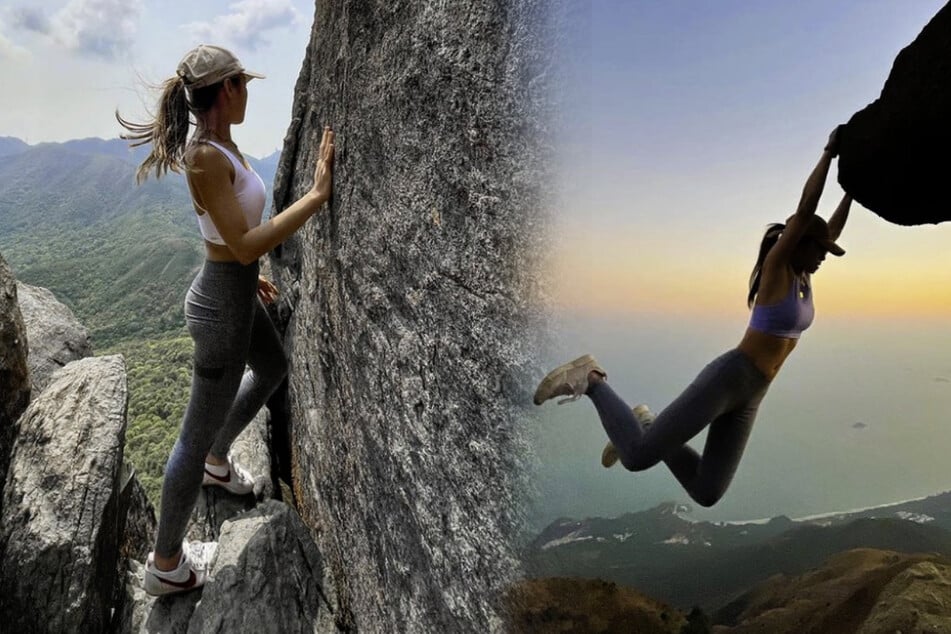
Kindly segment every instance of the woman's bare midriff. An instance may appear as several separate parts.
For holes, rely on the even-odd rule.
[[[779,371],[783,363],[798,343],[798,339],[779,337],[761,332],[748,327],[746,332],[737,349],[747,355],[761,372],[771,381]]]
[[[237,259],[226,245],[219,245],[205,241],[204,242],[206,254],[206,259],[210,261],[221,262],[225,262],[236,261]]]

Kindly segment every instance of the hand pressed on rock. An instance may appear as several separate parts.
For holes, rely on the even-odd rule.
[[[843,125],[837,125],[832,131],[824,148],[824,150],[830,152],[833,157],[837,156],[839,152],[840,132]]]
[[[318,151],[318,159],[315,170],[314,177],[314,184],[312,188],[313,193],[319,197],[323,202],[329,199],[332,192],[332,169],[334,153],[334,133],[330,126],[326,126],[323,131],[322,139]]]

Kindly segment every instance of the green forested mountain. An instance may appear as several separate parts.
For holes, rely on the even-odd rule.
[[[203,260],[202,243],[183,176],[174,174],[136,186],[134,172],[148,150],[131,151],[123,140],[88,139],[31,146],[11,137],[0,138],[0,251],[20,281],[50,289],[90,329],[95,353],[123,353],[129,372],[130,401],[126,451],[154,503],[159,498],[162,469],[175,438],[188,397],[192,343],[185,330],[182,306],[186,289]],[[279,159],[277,153],[260,161],[247,157],[269,188]]]
[[[201,241],[183,177],[175,174],[135,186],[134,169],[145,153],[141,148],[131,153],[123,140],[86,139],[59,144],[19,145],[7,137],[0,145],[0,251],[12,266],[18,280],[51,289],[90,329],[96,349],[111,346],[123,340],[182,333],[182,304],[186,287],[202,261]],[[267,184],[272,180],[278,157],[273,155],[264,161],[252,161]]]

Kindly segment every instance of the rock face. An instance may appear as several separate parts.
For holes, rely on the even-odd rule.
[[[29,369],[27,363],[28,349],[26,331],[18,304],[16,283],[12,273],[4,259],[0,255],[0,494],[2,489],[9,462],[9,458],[15,431],[15,424],[18,418],[27,407],[31,394]],[[2,494],[0,496],[0,511],[2,511]]]
[[[92,352],[88,331],[77,319],[69,308],[57,300],[53,293],[47,289],[21,283],[17,283],[17,292],[19,303],[29,342],[28,363],[31,377],[33,394],[38,395],[47,385],[53,372],[71,361],[90,356]]]
[[[944,150],[951,141],[951,122],[946,114],[951,110],[951,46],[951,3],[942,8],[913,42],[899,53],[879,98],[850,119],[841,134],[838,180],[845,191],[861,204],[889,221],[903,225],[913,225],[951,220],[951,194],[947,186],[947,175],[951,169],[951,159]]]
[[[128,599],[117,617],[114,630],[123,634],[153,632],[191,634],[227,632],[332,632],[336,630],[329,602],[321,586],[324,571],[321,556],[307,528],[294,510],[282,503],[271,500],[260,504],[254,509],[225,522],[220,535],[218,551],[205,587],[200,591],[157,599],[147,596],[141,588],[142,564],[132,562],[126,585]]]
[[[43,393],[31,403],[20,419],[3,496],[4,501],[0,525],[0,620],[11,632],[70,632],[103,631],[110,621],[110,612],[118,581],[116,572],[119,548],[124,530],[124,520],[119,513],[119,492],[126,420],[127,393],[124,363],[120,356],[76,360],[61,370]]]
[[[526,426],[537,369],[536,261],[545,239],[541,192],[547,180],[545,146],[550,5],[541,1],[472,0],[449,2],[344,1],[318,4],[314,30],[296,90],[294,112],[275,182],[275,205],[279,211],[310,188],[321,127],[330,123],[337,133],[334,195],[330,205],[277,251],[270,265],[284,296],[289,373],[288,407],[295,501],[305,521],[315,533],[338,590],[337,623],[364,631],[487,631],[503,627],[495,599],[519,570],[512,541],[520,523],[519,497],[524,484],[522,431]]]
[[[837,554],[817,570],[792,578],[777,576],[762,584],[717,615],[721,624],[713,629],[718,634],[738,634],[767,632],[782,634],[857,632],[863,634],[951,632],[951,561],[937,555],[910,555],[880,550],[860,549]],[[731,614],[724,624],[723,614]]]
[[[189,634],[245,631],[254,632],[296,632],[333,631],[333,614],[321,587],[323,572],[322,559],[312,538],[297,513],[281,502],[270,500],[259,505],[253,510],[225,523],[221,534],[215,563],[189,628]]]

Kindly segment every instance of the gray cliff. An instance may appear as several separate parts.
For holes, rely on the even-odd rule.
[[[5,260],[0,255],[0,511],[2,511],[2,490],[9,462],[15,430],[15,422],[28,405],[31,394],[30,374],[27,362],[28,346],[26,330],[18,304],[16,281]]]
[[[275,206],[278,211],[309,189],[322,125],[331,124],[337,133],[334,195],[329,205],[273,254],[269,266],[283,295],[280,307],[290,368],[285,410],[289,441],[277,451],[289,463],[296,506],[316,537],[337,591],[337,626],[365,631],[486,631],[502,629],[498,592],[520,573],[512,541],[520,525],[527,423],[540,336],[536,263],[545,238],[542,191],[547,175],[549,5],[540,1],[472,0],[453,2],[318,1],[314,29],[296,91],[293,116],[275,181]]]
[[[103,631],[111,621],[111,609],[118,582],[118,556],[125,520],[120,520],[118,495],[123,454],[127,399],[125,369],[121,356],[81,359],[60,370],[45,391],[35,398],[19,420],[3,496],[4,502],[0,522],[0,622],[14,632],[70,632]]]
[[[69,308],[58,300],[50,290],[18,282],[17,287],[18,301],[26,330],[29,343],[28,363],[30,372],[33,394],[38,395],[50,381],[53,373],[71,361],[90,356],[92,352],[88,331],[78,320]]]

